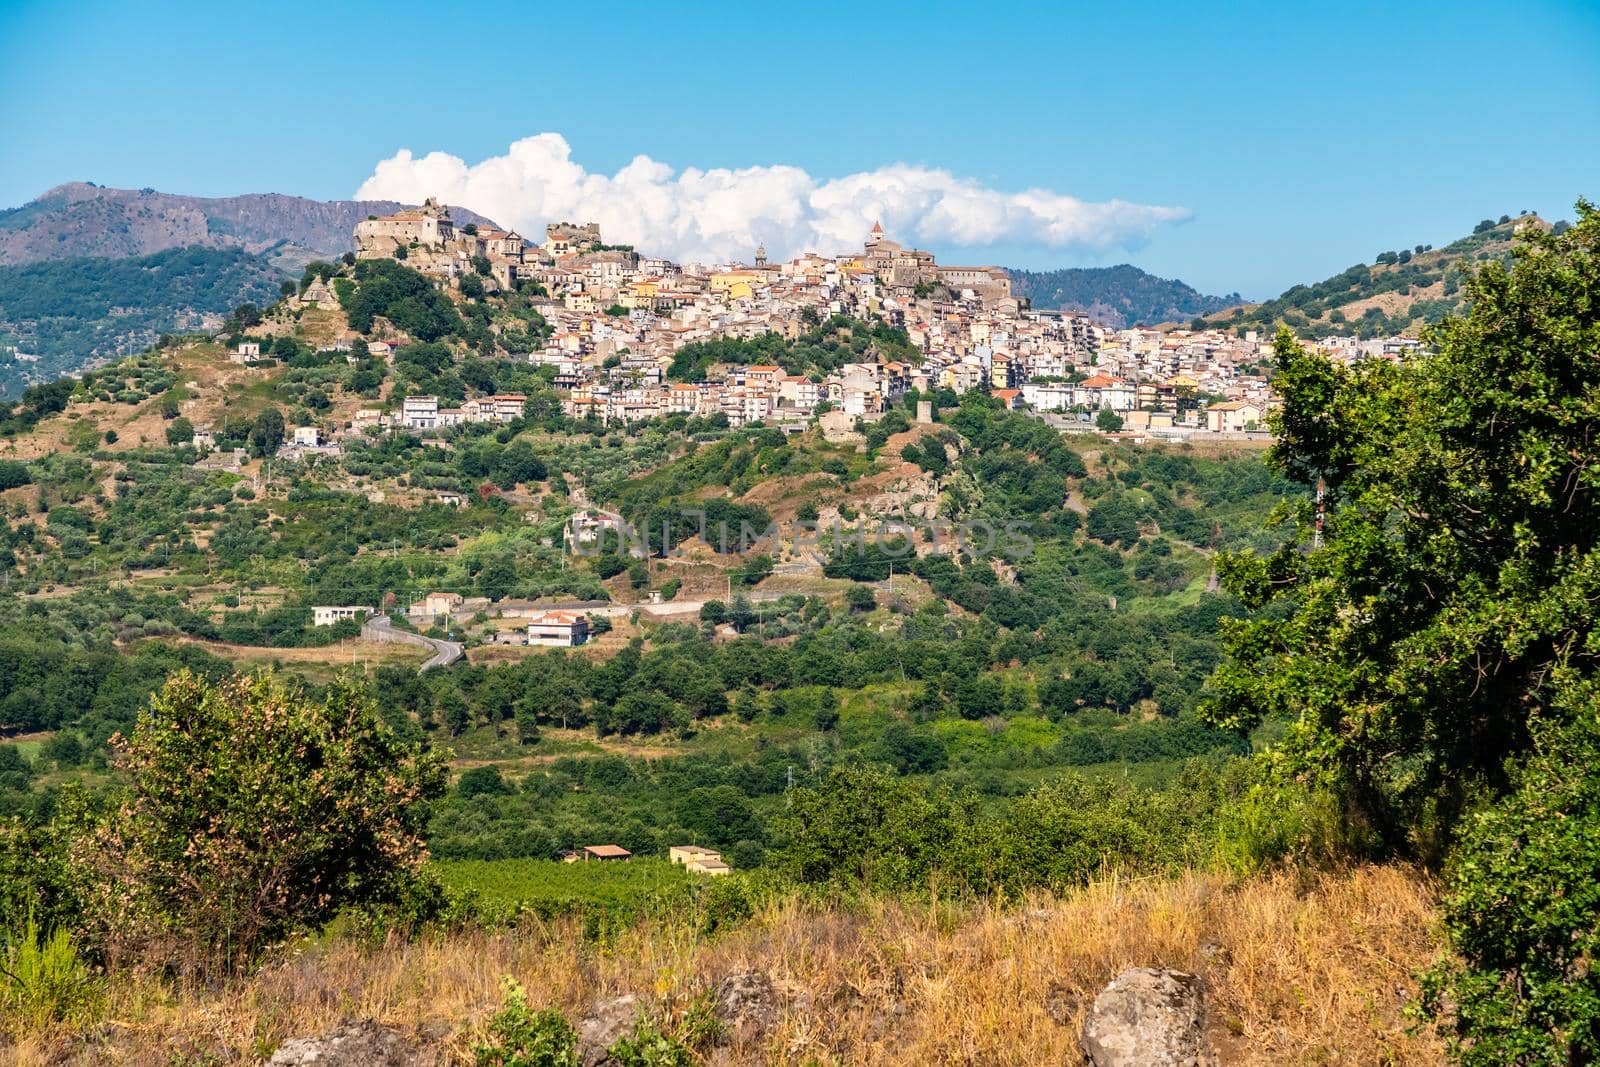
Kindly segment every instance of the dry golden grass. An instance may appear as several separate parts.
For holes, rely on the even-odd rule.
[[[764,970],[791,999],[787,1018],[757,1043],[715,1050],[716,1063],[989,1064],[1076,1063],[1082,1018],[1098,989],[1127,966],[1170,965],[1201,973],[1207,985],[1211,1034],[1224,1064],[1400,1064],[1441,1062],[1441,1044],[1432,1033],[1409,1033],[1401,1012],[1414,974],[1435,954],[1432,885],[1408,867],[1369,866],[1335,874],[1278,874],[1237,882],[1210,872],[1159,880],[1106,879],[1063,898],[1039,898],[1008,908],[868,903],[852,910],[787,898],[733,933],[705,942],[683,925],[645,925],[602,947],[583,941],[566,922],[515,932],[476,932],[422,939],[370,951],[343,941],[294,953],[221,990],[173,995],[147,979],[112,991],[111,1023],[89,1038],[65,1034],[36,1037],[12,1051],[21,1064],[257,1061],[286,1037],[322,1033],[345,1018],[370,1018],[398,1026],[450,1064],[467,1055],[476,1030],[499,1003],[502,976],[516,976],[536,1005],[554,1005],[574,1017],[594,996],[629,991],[645,994],[672,1015],[730,972]]]

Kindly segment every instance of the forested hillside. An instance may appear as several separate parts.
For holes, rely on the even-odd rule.
[[[1014,293],[1039,309],[1064,309],[1080,312],[1111,328],[1185,321],[1228,308],[1242,301],[1238,294],[1219,296],[1205,295],[1179,280],[1160,278],[1127,264],[1100,268],[1074,268],[1040,272],[1010,269]]]
[[[1532,214],[1481,220],[1469,235],[1439,249],[1427,244],[1380,252],[1371,264],[1357,264],[1321,282],[1293,286],[1274,300],[1209,316],[1211,324],[1269,332],[1282,323],[1305,337],[1344,335],[1368,338],[1401,335],[1415,337],[1424,328],[1465,312],[1469,293],[1464,284],[1472,272],[1489,262],[1509,262],[1515,236],[1526,229],[1548,231],[1552,225]],[[1564,229],[1570,224],[1561,221],[1555,228]]]
[[[56,260],[20,266],[0,266],[0,347],[0,364],[0,398],[19,397],[26,381],[44,382],[96,360],[137,351],[164,333],[199,328],[208,316],[219,317],[244,302],[271,303],[286,275],[258,256],[236,249],[178,248],[143,257],[123,259],[85,258]],[[17,360],[17,353],[38,356],[37,362]]]

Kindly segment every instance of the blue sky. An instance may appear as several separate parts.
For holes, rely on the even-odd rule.
[[[1563,218],[1578,195],[1600,198],[1600,2],[1297,4],[907,4],[681,5],[489,3],[443,7],[401,2],[325,4],[43,3],[0,0],[0,206],[16,205],[67,179],[208,195],[274,190],[321,198],[350,197],[397,150],[444,151],[472,165],[535,133],[559,132],[587,173],[611,174],[641,152],[673,168],[798,166],[819,183],[900,163],[946,172],[1004,194],[1038,187],[1092,202],[1119,200],[1187,209],[1189,221],[1156,225],[1137,247],[1033,241],[1016,225],[998,239],[936,249],[945,258],[1042,267],[1130,262],[1210,291],[1266,296],[1394,247],[1459,237],[1481,217],[1530,209]]]

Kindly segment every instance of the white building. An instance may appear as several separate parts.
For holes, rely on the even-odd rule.
[[[362,606],[313,606],[313,625],[318,627],[325,626],[331,626],[340,621],[357,619],[361,616],[374,613],[370,608]]]
[[[415,429],[434,429],[440,425],[439,410],[437,396],[406,396],[403,401],[401,414],[403,426]]]
[[[588,622],[585,616],[575,612],[552,610],[537,613],[531,616],[527,627],[528,644],[552,647],[574,647],[582,644],[588,639]]]

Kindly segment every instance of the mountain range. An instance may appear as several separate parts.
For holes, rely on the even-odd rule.
[[[150,255],[177,247],[234,248],[261,255],[292,272],[316,258],[332,258],[352,248],[353,227],[369,215],[393,213],[406,205],[390,200],[324,201],[273,193],[214,198],[170,194],[149,190],[113,189],[87,182],[72,182],[55,187],[21,207],[0,211],[0,267],[76,257],[120,258]],[[492,225],[491,221],[462,207],[450,208],[456,221]]]
[[[21,207],[0,211],[0,401],[17,397],[29,383],[49,380],[142,347],[163,333],[204,327],[241,303],[272,301],[281,282],[314,260],[335,258],[352,249],[354,225],[371,215],[391,213],[407,205],[387,200],[326,202],[276,193],[211,198],[109,188],[82,181],[59,185]],[[492,227],[492,221],[460,206],[450,208],[454,219]]]

